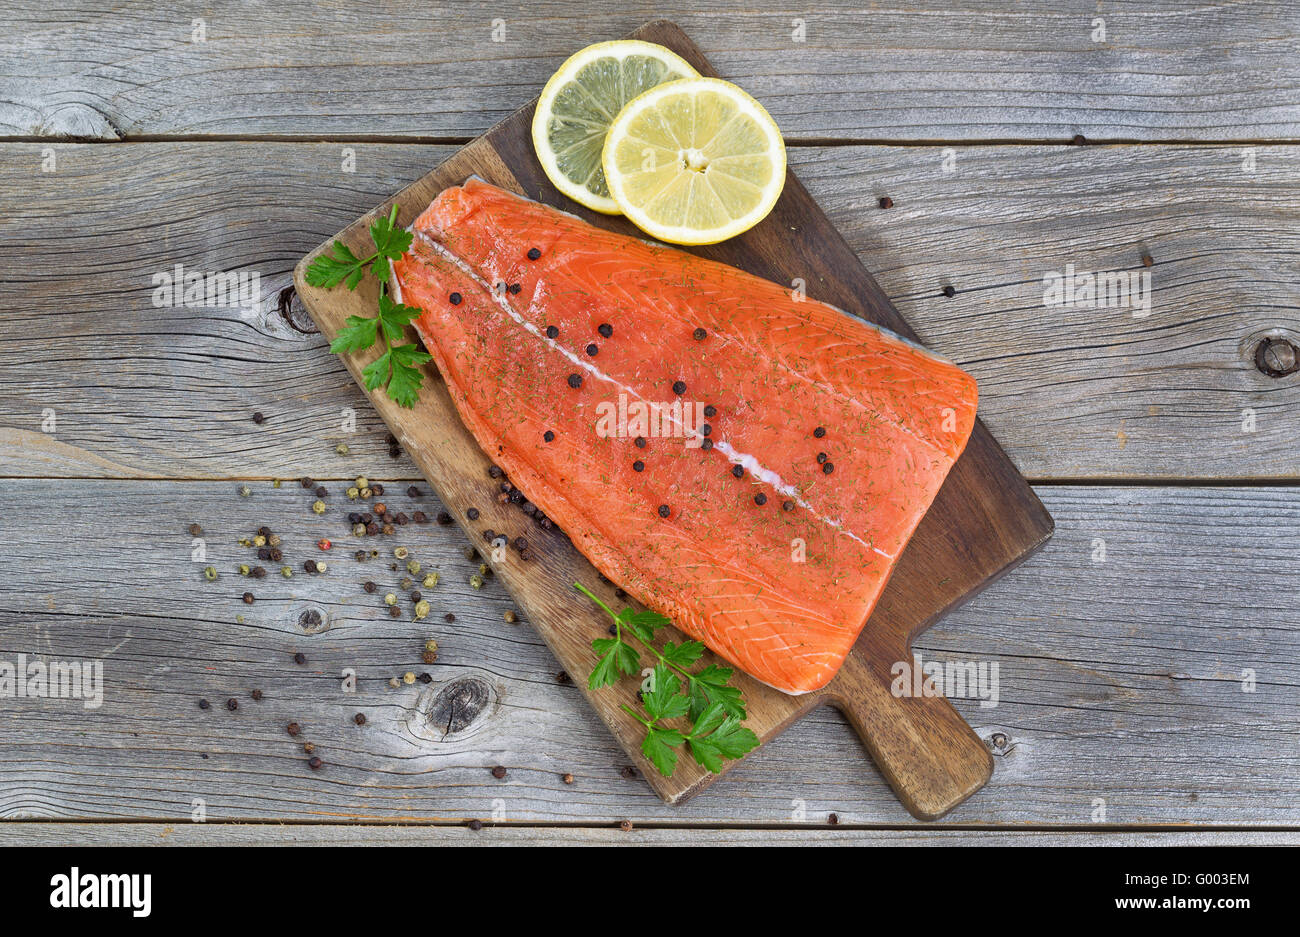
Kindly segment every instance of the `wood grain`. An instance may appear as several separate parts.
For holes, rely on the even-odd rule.
[[[1300,407],[1300,373],[1273,379],[1256,368],[1253,354],[1263,336],[1283,335],[1300,345],[1300,299],[1292,274],[1300,239],[1291,220],[1300,212],[1300,150],[1258,146],[1255,173],[1243,172],[1240,147],[1000,147],[956,147],[952,173],[945,173],[942,147],[831,147],[790,151],[795,171],[926,343],[963,364],[981,383],[981,416],[1025,473],[1037,479],[1232,479],[1300,477],[1292,414]],[[405,476],[418,474],[409,459],[389,462],[377,416],[319,335],[297,332],[279,310],[296,259],[343,224],[445,159],[451,147],[354,144],[355,172],[343,172],[344,147],[329,143],[57,145],[57,171],[41,173],[41,145],[0,144],[0,236],[6,257],[0,304],[19,313],[0,319],[0,475],[214,478],[249,475],[347,477],[388,463]],[[1042,277],[1051,270],[1139,270],[1142,251],[1152,253],[1153,314],[1140,320],[1123,310],[1051,309],[1042,305]],[[151,278],[179,263],[193,270],[260,272],[263,298],[252,318],[233,309],[154,307]],[[40,432],[45,408],[56,410],[56,433]],[[51,218],[70,218],[79,234],[71,241]],[[312,327],[300,304],[287,304],[295,322]],[[354,454],[342,460],[332,450],[345,438]],[[348,408],[361,432],[343,431]],[[1255,413],[1255,432],[1242,431],[1246,413]],[[875,207],[883,194],[894,198],[894,209]],[[268,417],[260,427],[248,421],[255,410]],[[950,299],[938,291],[949,282],[959,291]]]
[[[747,709],[746,725],[765,743],[825,699],[848,714],[882,772],[911,812],[922,819],[938,818],[987,783],[993,760],[970,729],[943,698],[892,694],[892,667],[909,657],[910,641],[924,628],[1022,561],[1050,536],[1053,523],[1022,476],[978,420],[968,442],[915,533],[844,666],[825,690],[791,698],[747,678],[741,682]],[[488,529],[515,537],[521,523],[529,543],[545,543],[545,563],[530,563],[509,552],[493,567],[566,669],[584,675],[596,664],[590,641],[609,626],[603,613],[573,589],[574,582],[594,583],[599,575],[562,536],[553,536],[509,507],[472,519],[468,513],[493,495],[486,473],[491,463],[461,422],[443,386],[432,382],[411,411],[395,406],[385,393],[369,393],[370,401],[471,538]],[[743,235],[692,251],[782,284],[806,272],[813,296],[909,338],[918,339],[794,175],[788,172],[780,199],[766,219]],[[331,339],[350,317],[373,315],[376,286],[371,282],[356,291],[312,287],[304,276],[313,259],[341,242],[363,257],[372,224],[396,205],[397,224],[409,225],[438,192],[472,175],[569,211],[577,207],[551,187],[533,153],[530,108],[524,108],[460,150],[434,170],[344,229],[298,262],[294,287],[323,333]],[[585,694],[663,799],[677,804],[718,777],[681,758],[671,778],[658,774],[640,749],[644,729],[633,716],[635,683]],[[630,35],[669,47],[706,75],[715,74],[700,52],[675,25],[662,21],[639,28]],[[583,210],[588,221],[633,236],[640,233],[625,220]],[[379,353],[346,355],[346,364],[360,384],[362,371]]]
[[[398,537],[363,541],[385,551],[404,544],[424,566],[441,571],[429,619],[389,618],[379,596],[398,585],[391,559],[357,563],[338,484],[331,484],[326,515],[309,511],[313,496],[299,488],[252,481],[250,498],[239,497],[238,482],[10,480],[0,487],[0,517],[18,520],[13,548],[0,552],[0,660],[104,660],[104,706],[90,711],[74,700],[3,699],[0,714],[0,818],[188,820],[195,797],[203,800],[210,821],[452,822],[501,814],[509,822],[822,826],[833,811],[845,825],[910,823],[843,716],[829,706],[816,710],[742,763],[729,778],[677,808],[663,805],[640,778],[622,776],[628,760],[527,622],[507,625],[502,614],[516,607],[495,580],[476,593],[457,528],[407,525]],[[1020,829],[1038,825],[1092,828],[1098,797],[1108,825],[1300,826],[1300,589],[1300,489],[1066,487],[1039,489],[1059,528],[1042,553],[923,635],[917,645],[926,661],[986,661],[1000,665],[998,706],[953,700],[998,761],[991,784],[938,823]],[[264,524],[280,534],[293,579],[243,580],[233,569],[251,552],[234,544]],[[466,681],[482,681],[488,702],[450,736],[429,714]],[[395,510],[438,510],[433,497],[408,498],[405,483],[382,477]],[[327,573],[311,577],[300,570],[322,535],[335,540]],[[193,563],[190,523],[202,525],[208,556]],[[387,680],[409,670],[434,680],[390,689]],[[314,741],[326,767],[313,773],[299,745]],[[309,635],[298,623],[302,612],[319,610],[324,627]],[[343,692],[340,674],[348,666],[359,674],[356,694]],[[441,645],[435,666],[419,660],[429,636]],[[199,573],[209,562],[221,572],[211,584]],[[1254,671],[1255,692],[1243,692],[1243,672]],[[284,728],[295,719],[305,730],[296,740]]]
[[[688,10],[665,8],[723,71],[764,102],[790,138],[927,141],[1116,139],[1163,140],[1296,140],[1300,135],[1300,47],[1294,6],[1284,0],[1187,4],[1171,0],[1093,9],[1067,0],[1032,0],[998,8],[922,0],[882,7],[833,2],[807,9],[769,10],[731,0],[696,0]],[[397,0],[351,7],[322,7],[307,0],[214,3],[189,11],[135,1],[106,8],[76,0],[36,7],[8,1],[0,15],[0,133],[23,136],[74,136],[105,140],[161,135],[384,136],[463,139],[477,135],[530,99],[564,58],[587,43],[617,38],[656,14],[657,5],[575,4],[566,0],[498,0],[489,6]],[[194,19],[203,20],[203,42],[194,42]],[[1105,41],[1099,41],[1097,18],[1105,21]]]
[[[104,846],[255,846],[278,845],[347,847],[372,846],[482,847],[487,846],[690,846],[713,847],[752,846],[1088,846],[1150,847],[1155,846],[1300,846],[1300,834],[1292,831],[1262,832],[1213,831],[1123,832],[1024,832],[920,829],[906,831],[845,829],[836,826],[809,830],[679,829],[650,829],[526,827],[487,824],[477,831],[460,826],[273,824],[161,823],[12,823],[0,825],[0,846],[55,846],[90,842]]]

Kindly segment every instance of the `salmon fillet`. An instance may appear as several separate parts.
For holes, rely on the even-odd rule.
[[[415,323],[467,428],[518,489],[562,530],[601,573],[748,674],[789,695],[820,689],[834,676],[866,622],[907,542],[969,438],[978,404],[975,380],[954,365],[895,335],[748,273],[682,251],[598,229],[572,216],[473,179],[442,192],[415,222],[412,248],[393,268],[394,294],[423,312]]]

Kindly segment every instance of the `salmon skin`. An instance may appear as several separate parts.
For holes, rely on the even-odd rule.
[[[468,430],[526,498],[555,522],[601,573],[751,676],[787,694],[823,688],[838,670],[872,611],[901,553],[970,436],[977,408],[976,382],[955,365],[901,338],[749,273],[678,250],[602,230],[565,213],[472,179],[440,193],[414,224],[412,248],[393,268],[394,293],[423,312],[415,323]]]

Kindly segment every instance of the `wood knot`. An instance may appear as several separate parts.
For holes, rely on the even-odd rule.
[[[1265,337],[1256,344],[1254,355],[1255,365],[1260,372],[1272,378],[1280,378],[1300,370],[1300,356],[1295,345],[1285,338]]]
[[[1005,750],[1009,741],[1007,735],[1001,732],[995,732],[990,737],[989,741],[992,747],[999,751]]]
[[[281,290],[278,296],[277,306],[279,314],[289,327],[302,334],[318,334],[319,330],[307,312],[296,292],[296,288],[291,285]]]
[[[303,610],[298,617],[298,625],[305,634],[316,634],[330,629],[328,621],[319,609],[313,607]]]
[[[433,701],[427,718],[431,725],[449,736],[467,729],[487,707],[491,700],[492,689],[486,681],[477,677],[467,677],[452,682],[438,692]]]

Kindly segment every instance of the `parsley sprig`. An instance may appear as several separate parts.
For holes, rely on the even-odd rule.
[[[625,704],[621,707],[645,728],[641,750],[663,775],[672,776],[678,760],[678,749],[685,745],[694,760],[710,772],[721,772],[723,759],[737,759],[760,744],[754,732],[740,724],[747,717],[741,690],[728,684],[735,671],[712,663],[695,673],[688,669],[698,662],[706,647],[698,641],[666,642],[661,650],[654,646],[655,632],[672,622],[658,613],[625,608],[617,613],[584,586],[575,582],[574,587],[599,605],[613,618],[615,636],[595,639],[591,647],[600,656],[588,679],[588,687],[594,690],[616,683],[621,674],[638,675],[642,656],[628,639],[637,643],[656,660],[647,689],[640,694],[640,711]],[[667,724],[684,718],[691,724],[688,731]]]
[[[368,390],[384,387],[389,397],[400,406],[410,409],[416,401],[424,377],[418,367],[432,358],[415,344],[401,342],[405,327],[422,312],[419,308],[393,301],[386,291],[392,264],[410,248],[412,233],[396,227],[397,206],[393,205],[388,217],[380,217],[369,227],[375,253],[359,259],[343,242],[335,241],[331,254],[321,254],[307,269],[306,280],[313,286],[331,288],[342,283],[350,290],[355,290],[368,268],[379,282],[378,313],[375,317],[349,316],[330,345],[330,351],[337,354],[356,352],[371,348],[382,335],[385,352],[362,370],[362,378]]]

